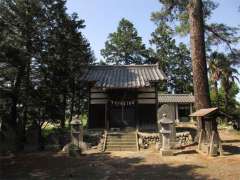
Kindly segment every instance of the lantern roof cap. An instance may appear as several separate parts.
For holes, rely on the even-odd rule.
[[[74,119],[69,123],[72,125],[78,125],[82,124],[80,120],[78,119]]]
[[[168,116],[165,114],[163,114],[163,118],[161,118],[159,122],[162,124],[173,124],[173,120],[172,120],[166,117]]]

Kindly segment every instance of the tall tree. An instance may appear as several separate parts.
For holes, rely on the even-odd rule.
[[[37,53],[39,48],[40,40],[39,29],[40,25],[39,20],[42,16],[41,6],[40,2],[35,0],[31,1],[27,0],[15,0],[11,1],[1,1],[0,7],[1,9],[1,14],[0,19],[2,27],[2,32],[6,35],[3,39],[1,47],[3,51],[7,50],[4,52],[13,51],[16,56],[16,53],[25,55],[20,58],[22,59],[20,69],[16,66],[19,57],[14,56],[8,53],[5,53],[5,57],[3,57],[2,62],[9,63],[9,65],[17,67],[17,72],[18,72],[14,78],[16,78],[16,84],[12,82],[12,97],[11,95],[12,103],[12,117],[10,123],[11,126],[17,134],[16,133],[16,137],[21,139],[17,141],[20,142],[24,141],[25,131],[25,127],[28,120],[28,112],[30,91],[32,90],[31,79],[30,81],[32,59],[37,57]],[[17,116],[17,105],[23,104],[23,117]],[[11,63],[6,60],[10,57]],[[18,146],[22,147],[21,142]]]
[[[206,40],[211,46],[224,43],[232,50],[231,44],[238,42],[237,32],[237,28],[226,26],[228,25],[214,23],[208,25],[207,20],[211,15],[213,10],[219,5],[210,0],[201,0],[181,1],[159,0],[159,2],[163,4],[161,11],[152,14],[152,19],[156,21],[163,21],[169,23],[176,21],[175,28],[176,32],[180,33],[180,35],[185,35],[190,34],[190,38],[191,52],[193,71],[194,91],[196,98],[196,107],[197,109],[211,106],[210,105],[209,90],[208,86],[207,73],[206,61],[205,42]]]
[[[145,46],[142,42],[142,38],[139,36],[137,31],[132,23],[128,20],[123,18],[120,21],[116,32],[111,33],[108,37],[108,39],[105,43],[105,48],[101,50],[101,55],[105,58],[107,63],[120,64],[129,64],[133,63],[140,64],[144,63],[144,62],[148,56],[148,52],[145,47]]]
[[[194,87],[194,91],[196,102],[196,108],[199,109],[204,108],[208,108],[210,105],[210,98],[208,82],[207,71],[206,59],[205,48],[204,25],[203,10],[203,5],[201,0],[193,0],[189,3],[188,8],[189,15],[190,33],[191,54],[192,60],[193,73]]]
[[[84,21],[78,18],[75,13],[71,16],[66,13],[66,0],[11,0],[13,1],[2,0],[0,4],[0,68],[4,71],[0,71],[0,91],[6,93],[11,100],[11,112],[9,113],[10,119],[3,121],[11,126],[16,135],[16,142],[23,141],[18,137],[24,137],[27,127],[34,126],[38,127],[40,148],[42,148],[42,141],[41,134],[42,126],[45,121],[60,122],[62,129],[65,123],[66,112],[72,111],[71,117],[74,109],[77,109],[80,104],[76,102],[76,98],[81,98],[82,94],[78,93],[83,90],[79,80],[83,68],[94,60],[89,43],[80,31],[84,27]]]
[[[177,93],[188,93],[192,92],[192,71],[190,53],[186,46],[181,42],[178,47],[173,37],[174,33],[170,26],[163,22],[158,23],[156,21],[157,28],[152,34],[152,38],[149,43],[154,46],[153,47],[150,60],[152,64],[158,62],[162,70],[165,72],[169,79],[166,85],[168,89]]]
[[[206,60],[205,43],[205,37],[204,18],[210,15],[211,10],[215,8],[213,3],[209,0],[205,1],[205,5],[204,6],[202,0],[178,1],[166,0],[158,0],[163,5],[161,11],[152,14],[152,19],[156,21],[159,20],[167,23],[170,22],[177,21],[179,22],[175,30],[183,34],[190,34],[191,57],[192,59],[193,81],[194,92],[195,100],[195,105],[196,109],[207,108],[211,106],[210,101],[210,97],[208,80]],[[207,137],[209,137],[212,131],[212,129],[216,129],[218,127],[212,127],[209,123],[205,124],[206,128]]]
[[[234,58],[232,58],[232,54],[225,55],[224,53],[213,52],[210,57],[209,61],[208,62],[209,66],[210,80],[212,80],[214,86],[214,90],[216,98],[217,104],[219,104],[218,99],[218,86],[219,80],[221,83],[221,88],[223,89],[224,95],[224,108],[223,110],[227,113],[231,114],[231,113],[228,108],[229,104],[229,99],[231,99],[230,95],[231,87],[232,89],[235,85],[235,81],[239,81],[238,77],[239,73],[235,65],[239,65],[239,61],[234,54]]]
[[[216,100],[216,106],[219,107],[219,101],[218,84],[219,79],[220,81],[221,75],[221,61],[224,61],[225,59],[224,55],[222,54],[216,53],[218,52],[213,52],[210,56],[208,62],[208,70],[210,78],[210,83],[213,87],[212,88],[214,92],[214,96]]]

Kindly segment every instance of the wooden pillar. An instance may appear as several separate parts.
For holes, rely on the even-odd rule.
[[[190,114],[194,113],[193,112],[193,105],[194,104],[190,103]],[[194,123],[192,122],[194,122],[192,115],[190,118],[190,122]]]
[[[179,104],[175,103],[175,111],[176,123],[177,123],[181,122],[179,120],[179,116],[178,105]]]
[[[109,127],[108,126],[108,100],[105,104],[105,128],[107,131]]]
[[[87,128],[91,127],[89,126],[91,122],[91,88],[92,87],[88,86],[88,117]]]
[[[138,111],[138,106],[137,97],[135,100],[135,120],[137,132],[139,129],[139,124]]]
[[[156,122],[155,123],[156,127],[158,127],[157,123],[158,119],[158,96],[157,83],[155,83],[155,97],[156,109],[156,113],[155,111],[156,115]]]
[[[106,123],[107,121],[106,125],[106,129],[109,130],[110,126],[110,115],[111,109],[110,102],[111,101],[107,100],[107,105],[106,103],[107,108],[106,115]]]

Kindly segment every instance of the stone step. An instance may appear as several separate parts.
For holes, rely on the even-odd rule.
[[[109,137],[122,138],[127,137],[125,138],[130,137],[136,137],[136,135],[135,134],[131,135],[110,135],[108,134]]]
[[[135,146],[123,146],[125,147],[121,146],[107,146],[106,150],[109,151],[137,151],[137,147]]]
[[[136,151],[138,150],[135,148],[117,148],[111,149],[113,148],[107,148],[106,151],[133,151],[131,152]]]
[[[107,140],[112,141],[136,141],[136,137],[134,138],[117,138],[107,137]]]
[[[110,144],[114,143],[121,144],[136,144],[136,141],[106,141],[106,144]]]
[[[136,146],[136,142],[107,142],[107,146],[112,145],[117,145],[121,146],[130,145]]]
[[[135,151],[137,150],[136,137],[136,133],[130,132],[129,133],[125,132],[121,132],[117,133],[109,133],[107,137],[106,144],[106,151]]]
[[[121,136],[123,135],[119,136],[116,136],[108,135],[108,137],[113,138],[118,138],[116,139],[125,138],[136,138],[136,136],[135,135],[131,136],[133,135],[129,136]]]

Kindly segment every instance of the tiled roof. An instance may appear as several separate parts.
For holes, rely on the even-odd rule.
[[[159,93],[158,98],[159,103],[194,103],[195,99],[193,95],[189,94],[160,94]]]
[[[160,82],[158,81],[167,79],[166,75],[159,69],[157,64],[153,64],[155,65],[108,65],[106,66],[102,65],[90,66],[87,72],[83,75],[82,80],[84,80],[90,82],[95,82],[95,87],[108,88],[135,88],[146,87],[150,86],[151,81],[152,82]]]

